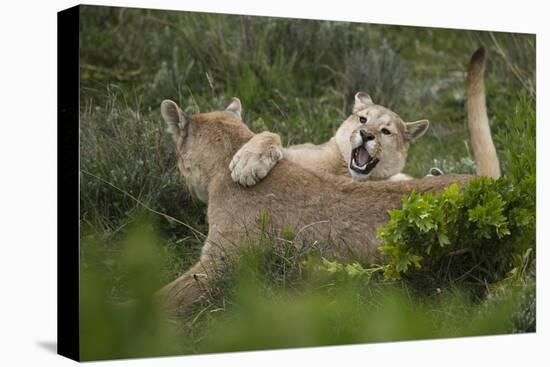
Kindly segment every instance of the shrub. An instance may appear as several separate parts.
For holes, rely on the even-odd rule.
[[[403,209],[390,211],[390,222],[378,233],[384,243],[380,250],[388,257],[389,262],[384,274],[389,278],[397,278],[416,269],[435,272],[438,279],[469,280],[494,282],[503,278],[515,267],[519,265],[517,259],[533,248],[535,233],[534,203],[529,199],[507,179],[492,180],[487,178],[477,178],[465,186],[463,190],[457,185],[450,186],[442,193],[413,194],[403,199]]]
[[[535,254],[535,148],[535,124],[534,101],[521,92],[517,98],[515,108],[516,113],[504,119],[497,141],[508,150],[501,153],[503,170],[507,177],[496,180],[481,177],[473,180],[462,189],[456,185],[451,186],[441,193],[412,194],[408,197],[403,198],[403,209],[390,211],[390,222],[379,231],[379,237],[384,243],[380,250],[388,257],[389,262],[385,270],[385,276],[393,280],[405,274],[432,273],[438,280],[471,281],[480,284],[499,281],[508,275],[521,276],[528,267]]]

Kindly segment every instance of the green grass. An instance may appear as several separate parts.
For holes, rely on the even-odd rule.
[[[405,172],[422,177],[434,164],[449,172],[474,172],[464,109],[466,67],[471,53],[482,44],[489,52],[486,80],[489,116],[504,174],[534,202],[535,168],[535,37],[526,35],[364,24],[83,6],[81,17],[81,194],[83,325],[90,332],[83,340],[83,356],[89,359],[219,351],[285,347],[529,331],[534,329],[534,269],[521,270],[521,276],[496,280],[482,296],[473,297],[469,286],[446,283],[444,287],[429,287],[431,293],[416,292],[421,287],[407,280],[389,282],[375,271],[367,282],[343,276],[330,278],[311,276],[310,260],[271,250],[243,262],[258,279],[251,284],[244,281],[237,264],[233,279],[219,285],[209,299],[178,320],[167,320],[146,298],[157,288],[171,280],[197,260],[207,228],[205,206],[189,194],[175,166],[174,143],[166,133],[159,109],[161,100],[171,98],[189,113],[222,109],[234,95],[242,99],[244,120],[255,132],[270,130],[280,134],[285,144],[309,142],[320,143],[328,140],[350,111],[354,93],[365,89],[377,103],[389,106],[408,121],[426,118],[432,122],[428,133],[411,148]],[[137,306],[129,313],[111,303],[137,297]],[[255,311],[259,304],[264,312]]]

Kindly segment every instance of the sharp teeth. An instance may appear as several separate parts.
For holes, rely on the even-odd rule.
[[[362,166],[358,166],[357,161],[356,163],[355,157],[352,161],[353,165],[357,168],[361,170],[367,169],[366,168],[368,164],[369,163],[367,163]]]

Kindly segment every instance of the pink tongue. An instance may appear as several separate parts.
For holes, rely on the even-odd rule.
[[[360,167],[361,167],[367,163],[369,159],[369,155],[367,151],[364,147],[359,147],[358,150],[356,157],[356,164]]]

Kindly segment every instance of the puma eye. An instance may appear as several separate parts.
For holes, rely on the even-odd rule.
[[[384,135],[389,135],[391,134],[390,130],[389,130],[386,128],[382,128],[381,131]]]
[[[360,118],[359,116],[359,120],[361,124],[365,124],[367,121],[366,117],[361,116]]]

